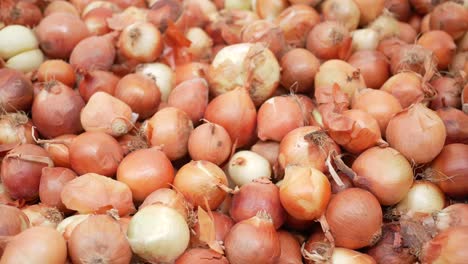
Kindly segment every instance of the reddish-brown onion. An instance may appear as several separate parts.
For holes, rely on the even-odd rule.
[[[229,134],[233,143],[237,148],[245,146],[251,139],[253,137],[256,123],[256,115],[257,117],[255,106],[246,89],[238,88],[225,93],[213,99],[208,105],[205,112],[205,118],[209,121],[223,126]]]
[[[370,51],[364,50],[362,51],[357,51],[348,59],[348,63],[357,69],[359,69],[365,81],[367,87],[370,88],[379,89],[387,80],[390,76],[389,65],[385,56],[381,52],[377,51]]]
[[[13,1],[17,3],[15,3],[11,6],[9,6],[9,2],[14,2],[12,1],[5,1],[5,8],[3,5],[0,16],[3,22],[7,25],[23,25],[31,28],[37,25],[41,21],[43,17],[40,9],[35,3],[26,1]]]
[[[37,71],[37,77],[39,82],[43,82],[52,81],[56,80],[70,87],[74,87],[75,82],[76,78],[75,74],[71,65],[66,62],[62,60],[47,60],[41,64]]]
[[[446,139],[445,144],[458,143],[468,144],[468,115],[460,110],[452,107],[445,107],[437,110],[436,113],[442,120],[444,122],[447,135]]]
[[[276,230],[271,219],[267,213],[261,211],[256,216],[240,222],[233,226],[231,230],[228,234],[225,239],[226,256],[231,264],[259,263],[272,264],[277,262],[281,254],[281,244]],[[250,241],[255,243],[247,243],[244,241]]]
[[[446,0],[409,0],[412,6],[415,10],[417,12],[424,15],[425,14],[430,13],[437,5]]]
[[[140,62],[153,62],[160,56],[163,50],[163,41],[161,33],[156,26],[148,22],[138,22],[125,27],[120,36],[117,45],[122,55],[130,59],[136,60]]]
[[[391,38],[386,38],[380,41],[376,51],[378,51],[382,52],[387,58],[391,59],[394,53],[398,52],[401,46],[405,45],[406,43],[402,40],[400,38],[394,37],[389,37]]]
[[[76,70],[80,72],[84,72],[98,70],[102,70],[106,71],[111,69],[112,63],[113,65],[116,55],[116,50],[114,46],[114,39],[117,34],[110,33],[102,36],[92,36],[84,39],[77,44],[73,50],[70,56],[70,63]]]
[[[39,196],[42,204],[57,208],[58,209],[63,212],[69,212],[61,200],[61,192],[66,183],[76,178],[77,176],[75,172],[67,168],[59,167],[52,167],[54,168],[44,167],[42,171],[39,188]]]
[[[381,90],[389,93],[397,98],[403,109],[408,107],[413,104],[421,102],[425,97],[423,86],[422,79],[419,75],[413,72],[402,72],[392,76],[382,85]]]
[[[197,127],[192,131],[188,140],[188,150],[190,157],[194,160],[204,160],[209,161],[219,166],[227,160],[231,154],[232,150],[232,142],[227,131],[223,127],[213,123],[206,123]]]
[[[251,151],[252,151],[260,155],[269,161],[270,164],[273,168],[277,163],[279,151],[279,143],[277,142],[271,141],[267,141],[265,142],[260,140],[251,147]]]
[[[416,262],[416,257],[411,253],[409,248],[404,247],[404,245],[401,241],[400,226],[397,224],[393,224],[385,224],[382,229],[382,237],[379,242],[367,250],[367,254],[374,258],[377,263],[400,264],[412,264]],[[395,241],[398,241],[398,244],[395,244]]]
[[[451,36],[447,33],[443,31],[439,30],[432,30],[425,33],[418,39],[417,43],[422,46],[433,52],[437,60],[437,69],[442,70],[447,69],[452,60],[455,53],[457,47]]]
[[[419,103],[404,110],[393,117],[388,124],[386,131],[386,138],[391,147],[399,151],[411,162],[418,164],[426,163],[432,161],[441,151],[444,145],[446,137],[445,125],[438,115],[433,111]]]
[[[215,236],[215,240],[218,241],[224,241],[225,238],[235,223],[232,218],[224,214],[217,211],[212,211],[211,213],[213,218],[212,219],[214,226]],[[196,233],[191,235],[191,243],[192,247],[194,247],[201,244],[207,244],[200,241],[200,225],[198,221],[194,226],[192,230]]]
[[[243,185],[238,192],[234,194],[232,201],[232,205],[230,209],[230,214],[234,221],[237,222],[250,218],[256,215],[258,211],[265,210],[271,217],[276,229],[280,228],[285,221],[286,215],[281,203],[279,195],[279,188],[267,179],[259,179]]]
[[[416,14],[413,14],[410,18],[408,22],[407,22],[416,32],[420,32],[421,30],[422,17]]]
[[[107,19],[110,19],[114,13],[112,9],[104,7],[97,7],[88,12],[83,16],[83,20],[87,27],[91,35],[99,36],[110,32],[111,30],[108,25],[107,23]]]
[[[333,21],[325,21],[318,24],[309,32],[307,37],[306,44],[307,49],[320,59],[324,60],[337,59],[346,60],[349,56],[351,52],[351,45],[352,39],[347,28],[339,22]]]
[[[85,102],[88,102],[91,96],[95,93],[99,91],[105,92],[111,95],[114,95],[115,88],[120,79],[115,75],[111,72],[105,71],[96,70],[96,71],[87,72],[83,74],[83,78],[80,81],[78,87],[79,92]]]
[[[0,153],[4,153],[8,151],[21,144],[29,143],[34,144],[33,134],[36,135],[35,130],[33,130],[33,125],[29,118],[23,113],[20,112],[16,113],[9,113],[0,115]]]
[[[59,82],[51,81],[53,82],[46,83],[43,89],[35,96],[31,111],[32,121],[37,128],[41,135],[47,138],[51,138],[66,134],[76,134],[82,131],[82,129],[80,118],[81,111],[85,105],[83,99],[71,88]]]
[[[149,119],[147,121],[145,130],[148,142],[151,146],[156,146],[160,147],[170,160],[175,160],[181,158],[187,154],[188,150],[188,143],[189,137],[193,129],[193,124],[188,115],[183,111],[174,107],[167,107],[160,110]]]
[[[58,13],[53,13],[43,19],[36,29],[36,33],[42,50],[47,55],[52,58],[67,59],[80,41],[88,37],[89,33],[85,23],[77,16],[69,13],[57,12]]]
[[[286,231],[278,231],[278,234],[280,242],[281,248],[281,252],[280,257],[277,263],[292,264],[302,264],[301,246],[300,246],[299,242],[296,237],[292,234]]]
[[[280,63],[281,69],[282,67],[281,79],[280,81],[282,86],[293,91],[298,93],[312,91],[314,83],[314,78],[320,66],[320,61],[309,51],[305,49],[300,48],[296,48],[286,52],[281,58]]]
[[[309,6],[302,4],[296,4],[289,7],[285,9],[276,17],[275,22],[284,32],[287,44],[293,47],[298,48],[303,48],[305,45],[306,39],[309,32],[314,26],[320,22],[320,17],[316,10]]]
[[[107,215],[91,215],[75,227],[68,241],[67,240],[68,246],[69,256],[72,261],[77,264],[96,263],[106,263],[124,264],[129,263],[132,257],[132,252],[128,241],[125,234],[122,230],[118,221]]]
[[[0,204],[0,213],[2,216],[0,219],[0,236],[13,236],[18,234],[30,227],[30,223],[28,217],[19,209],[15,207],[7,205]],[[2,252],[2,249],[0,249],[0,256]]]
[[[442,77],[431,81],[432,86],[437,93],[431,101],[430,108],[434,110],[437,110],[441,108],[446,107],[461,108],[461,98],[462,84],[454,78],[448,77]]]
[[[441,232],[430,241],[425,244],[422,249],[420,260],[424,263],[464,263],[468,257],[467,251],[465,250],[466,246],[465,243],[468,239],[468,225],[463,227],[453,227]]]
[[[417,35],[418,32],[409,24],[408,23],[398,22],[398,26],[399,32],[398,37],[405,42],[409,44],[411,44],[415,42]]]
[[[385,8],[390,12],[395,15],[396,18],[401,21],[407,21],[409,18],[411,14],[411,7],[409,1],[410,0],[385,0]]]
[[[75,138],[69,148],[69,158],[72,169],[79,174],[83,174],[92,172],[111,177],[116,173],[119,164],[123,157],[123,150],[119,144],[118,141],[109,135],[102,132],[84,132]]]
[[[464,6],[453,1],[448,1],[435,7],[430,17],[430,30],[442,30],[446,32],[451,35],[455,39],[460,38],[468,29],[468,10]]]
[[[116,179],[128,185],[132,191],[133,199],[138,202],[143,202],[149,194],[158,189],[169,186],[173,181],[174,177],[174,169],[170,161],[163,152],[156,148],[135,150],[124,158],[119,165]]]
[[[1,180],[8,194],[14,199],[35,200],[39,194],[39,186],[42,168],[49,166],[52,167],[53,163],[48,153],[42,148],[36,145],[30,144],[23,144],[11,150],[4,158],[1,165]]]
[[[10,112],[16,111],[29,110],[30,107],[33,101],[33,87],[31,82],[22,72],[12,69],[4,68],[0,70],[0,104],[5,111]]]
[[[62,264],[66,262],[67,254],[67,248],[65,240],[60,233],[53,228],[49,227],[33,227],[28,229],[14,237],[5,249],[1,261],[2,264],[11,264],[16,263],[20,260],[26,263],[39,263],[58,264]]]
[[[468,187],[468,145],[456,143],[458,144],[450,144],[445,146],[426,171],[426,176],[441,188],[441,190],[449,196],[462,199],[467,197],[466,191]]]
[[[58,137],[51,140],[46,140],[43,144],[44,149],[48,152],[51,157],[53,161],[55,166],[62,167],[71,168],[69,156],[69,146],[76,136],[72,134],[63,135]]]
[[[259,42],[267,43],[269,49],[274,53],[277,58],[280,58],[283,54],[286,47],[286,43],[284,34],[280,27],[272,22],[264,20],[258,20],[245,26],[241,34],[241,38],[242,42],[248,42],[252,43]]]
[[[370,192],[357,188],[350,188],[335,195],[331,200],[329,204],[325,215],[329,225],[331,233],[335,240],[336,246],[345,247],[349,249],[356,249],[371,245],[378,241],[381,235],[382,215],[382,210],[378,201]]]
[[[198,124],[201,118],[203,118],[209,99],[208,97],[209,93],[209,89],[208,84],[205,79],[201,78],[193,78],[180,82],[170,93],[167,101],[169,106],[175,107],[180,109],[184,111],[190,118],[194,124]],[[176,74],[177,77],[177,71]]]
[[[49,3],[45,9],[44,10],[44,16],[48,16],[53,13],[62,12],[69,13],[78,17],[80,16],[78,11],[76,7],[71,3],[65,0],[56,0],[54,1]]]

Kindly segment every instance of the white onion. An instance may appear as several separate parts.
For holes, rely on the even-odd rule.
[[[19,25],[10,25],[0,30],[0,57],[5,60],[23,52],[33,50],[38,48],[39,43],[33,31],[26,27]]]
[[[445,204],[445,198],[444,194],[437,185],[430,182],[424,181],[416,181],[413,185],[404,199],[398,203],[396,207],[396,211],[401,214],[408,213],[433,213],[443,209]]]
[[[210,58],[213,44],[213,41],[209,35],[202,29],[198,27],[189,28],[186,34],[187,39],[191,41],[190,48],[189,46],[188,50],[193,56],[193,60],[201,60]]]
[[[386,38],[395,36],[399,36],[399,27],[398,20],[393,17],[385,13],[381,15],[370,24],[370,28],[375,30],[379,35],[379,39],[381,40]]]
[[[239,151],[232,156],[229,162],[228,167],[228,173],[230,177],[235,184],[239,186],[252,182],[252,180],[262,178],[262,177],[270,179],[271,177],[271,168],[269,163],[267,159],[256,153],[252,151]]]
[[[138,66],[136,71],[145,75],[147,75],[153,78],[161,93],[161,101],[166,102],[168,98],[170,93],[174,87],[176,83],[176,78],[175,73],[170,67],[165,64],[161,63],[148,63],[146,64],[142,64]]]
[[[161,55],[163,47],[163,43],[162,36],[158,28],[151,23],[147,22],[136,22],[124,28],[124,29],[120,35],[118,42],[118,46],[120,51],[125,57],[136,60],[140,62],[151,62],[156,60]]]
[[[14,69],[21,71],[25,73],[38,69],[40,65],[44,62],[45,57],[40,49],[34,49],[32,50],[26,51],[16,55],[15,56],[10,58],[6,63],[6,67]]]
[[[352,32],[352,51],[371,50],[376,50],[377,47],[379,43],[379,34],[374,30],[370,28],[366,28],[362,29],[359,29]]]
[[[133,252],[144,259],[152,263],[161,263],[172,262],[180,256],[188,247],[190,236],[189,228],[183,216],[174,209],[158,204],[145,206],[135,214],[130,221],[127,232],[127,236]]]

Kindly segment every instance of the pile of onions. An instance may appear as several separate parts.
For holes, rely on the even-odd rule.
[[[417,164],[426,163],[432,161],[441,151],[444,145],[446,137],[446,133],[444,123],[436,113],[419,103],[399,113],[392,118],[388,124],[386,131],[386,138],[391,147],[394,148],[404,155],[409,160]]]
[[[214,123],[205,123],[197,127],[192,131],[188,140],[188,151],[192,160],[203,160],[211,162],[219,166],[227,160],[231,154],[232,142],[227,131],[221,126]]]
[[[9,112],[25,110],[29,109],[33,101],[33,87],[31,82],[24,74],[19,71],[12,69],[5,68],[0,70],[0,103],[5,110],[5,111]]]
[[[357,51],[348,59],[348,63],[357,69],[359,69],[363,77],[368,88],[378,89],[386,82],[390,75],[389,65],[386,58],[382,52],[376,51],[369,51],[366,50],[362,51]]]
[[[193,124],[198,124],[203,117],[209,100],[208,96],[209,92],[208,84],[205,79],[196,77],[181,82],[172,90],[168,98],[167,102],[169,106],[175,107],[180,109],[184,111],[191,119]]]
[[[227,171],[231,180],[238,186],[242,186],[251,182],[256,179],[265,178],[270,179],[272,174],[271,169],[270,163],[265,158],[258,154],[252,151],[244,150],[236,153],[232,156],[227,165]]]
[[[311,91],[313,87],[314,83],[314,78],[317,71],[320,66],[320,61],[309,51],[305,49],[299,48],[295,48],[297,49],[292,49],[284,54],[281,58],[280,63],[281,69],[282,69],[280,82],[283,87],[288,88],[296,92],[304,92]]]
[[[352,39],[347,28],[343,25],[338,22],[332,21],[325,21],[318,24],[309,32],[306,45],[307,49],[320,59],[324,60],[337,59],[345,60],[349,57]]]
[[[71,170],[67,168],[57,167],[50,168],[45,166],[42,171],[39,188],[39,196],[42,203],[51,207],[55,207],[59,210],[63,212],[68,212],[67,209],[61,200],[61,192],[65,184],[77,177],[76,173]]]
[[[467,241],[468,237],[468,225],[463,227],[453,227],[446,230],[440,233],[436,236],[430,241],[425,244],[422,249],[420,260],[425,263],[463,263],[466,259],[467,255],[465,250],[464,252],[464,245],[463,241]]]
[[[434,184],[430,182],[426,181],[416,181],[413,185],[409,190],[404,198],[396,205],[395,209],[395,213],[400,214],[429,213],[430,214],[436,212],[444,208],[445,204],[445,196],[443,192]]]
[[[139,210],[132,218],[128,226],[127,236],[132,250],[135,254],[144,259],[151,262],[172,262],[182,255],[189,245],[190,233],[189,228],[183,216],[174,209],[161,205],[156,204],[147,206]]]

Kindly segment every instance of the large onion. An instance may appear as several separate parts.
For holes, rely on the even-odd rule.
[[[0,236],[13,236],[18,234],[30,227],[30,223],[28,218],[22,211],[15,207],[7,205],[0,204],[0,212],[2,216],[0,220]],[[0,256],[2,252],[0,248]]]
[[[417,213],[425,213],[429,214],[434,213],[440,210],[444,207],[445,203],[445,197],[441,190],[434,184],[426,181],[415,181],[413,185],[409,190],[406,196],[396,205],[395,210],[395,214],[407,214],[411,215]]]
[[[463,227],[453,227],[444,231],[440,233],[430,241],[424,245],[422,250],[420,259],[424,263],[463,263],[467,259],[468,255],[466,250],[464,250],[466,246],[465,242],[468,238],[468,227],[467,226]]]
[[[39,196],[42,203],[49,206],[54,207],[58,209],[63,212],[67,212],[67,210],[61,199],[61,192],[66,183],[76,178],[77,177],[76,173],[69,169],[60,167],[48,168],[50,167],[44,167],[42,171],[39,188]]]
[[[230,155],[232,151],[232,142],[230,137],[228,133],[222,126],[212,123],[205,123],[195,128],[190,135],[188,142],[188,150],[190,157],[194,160],[204,160],[212,162],[217,165],[220,165],[226,161]]]
[[[33,102],[33,87],[31,82],[24,74],[19,71],[12,69],[4,68],[6,69],[0,69],[0,104],[7,112],[11,112],[20,110],[28,110]]]

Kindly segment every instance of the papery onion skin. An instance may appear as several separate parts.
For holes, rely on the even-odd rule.
[[[3,160],[1,165],[1,180],[6,190],[13,199],[18,199],[33,200],[39,196],[39,187],[42,167],[53,166],[53,163],[48,153],[42,148],[36,145],[30,144],[23,144],[12,149]],[[39,158],[42,161],[29,161],[28,156],[36,160]]]
[[[323,19],[329,21],[336,21],[342,24],[350,30],[354,30],[358,27],[360,19],[360,11],[359,7],[354,0],[326,0],[321,4]],[[370,10],[366,10],[367,13],[370,13]],[[375,1],[372,5],[376,5]]]
[[[431,81],[430,83],[434,88],[437,92],[437,95],[432,99],[430,105],[430,109],[437,110],[441,108],[446,107],[461,108],[461,100],[460,100],[462,88],[462,84],[457,81],[456,79],[448,77],[442,77]]]
[[[182,215],[183,215],[187,222],[189,221],[189,210],[191,207],[187,202],[182,194],[172,189],[166,188],[160,188],[147,196],[143,202],[139,207],[139,210],[147,206],[154,204],[161,204],[174,209],[178,211]]]
[[[418,164],[430,162],[440,153],[444,145],[446,137],[445,125],[437,114],[423,105],[418,103],[406,110],[399,113],[392,118],[388,124],[386,131],[386,138],[391,147],[399,151],[410,161]]]
[[[61,201],[61,192],[66,183],[76,178],[77,176],[75,172],[67,168],[57,167],[50,168],[45,166],[42,171],[39,188],[39,196],[42,203],[43,204],[56,208],[63,212],[70,212]]]
[[[275,22],[283,31],[285,35],[286,41],[289,45],[295,48],[303,48],[305,45],[307,35],[314,26],[320,22],[320,16],[317,11],[313,8],[309,6],[302,4],[298,4],[296,5],[292,5],[284,10],[276,17]]]
[[[130,262],[132,255],[131,249],[128,241],[118,222],[110,216],[106,215],[91,215],[86,219],[75,227],[68,241],[67,240],[70,259],[75,263],[82,264],[96,262],[105,262],[119,264],[126,264]]]
[[[209,101],[209,89],[208,84],[205,79],[201,78],[192,78],[184,81],[178,84],[170,93],[167,101],[169,106],[176,107],[184,111],[188,114],[191,119],[193,124],[198,124],[203,117],[207,106]]]
[[[26,230],[15,237],[7,246],[0,261],[1,264],[9,264],[18,263],[18,261],[22,261],[24,263],[37,263],[60,264],[65,263],[67,255],[67,247],[64,239],[59,232],[52,228],[48,227],[33,227]]]
[[[115,34],[111,33],[103,36],[92,36],[84,39],[77,44],[73,50],[70,56],[70,64],[78,71],[83,72],[97,70],[102,70],[106,71],[111,69],[111,67],[114,62],[116,55],[116,50],[114,46],[113,39],[115,36]]]
[[[382,221],[382,210],[378,201],[370,192],[356,188],[350,188],[335,195],[331,200],[329,204],[325,215],[329,225],[331,233],[335,239],[336,246],[345,247],[349,249],[357,249],[374,244],[380,238]]]
[[[214,228],[215,234],[215,240],[218,241],[224,241],[224,240],[226,236],[234,225],[235,223],[232,218],[218,211],[212,211],[211,213],[213,217]],[[194,247],[200,244],[204,245],[207,243],[199,241],[200,237],[200,226],[198,221],[193,227],[193,232],[194,230],[195,234],[192,233],[191,242],[191,247]]]
[[[441,30],[445,31],[451,35],[455,39],[460,38],[468,29],[468,10],[463,6],[459,4],[452,1],[448,1],[435,7],[430,17],[430,30]]]
[[[367,254],[374,258],[377,263],[400,264],[413,264],[416,260],[416,256],[412,255],[409,248],[405,248],[402,242],[400,242],[401,245],[395,245],[395,242],[398,237],[401,236],[400,231],[400,226],[396,224],[389,223],[384,225],[382,229],[382,238],[377,243],[367,250]]]
[[[449,34],[443,31],[439,30],[434,30],[425,33],[419,38],[417,43],[422,46],[432,51],[437,59],[437,66],[439,70],[447,69],[452,59],[455,54],[457,46]]]
[[[43,19],[36,29],[37,34],[41,47],[45,54],[52,58],[67,59],[70,55],[77,44],[89,35],[88,29],[82,20],[78,17],[72,14],[59,12],[51,14]]]
[[[63,214],[55,207],[50,206],[46,205],[39,203],[41,204],[35,204],[27,206],[21,209],[25,213],[29,219],[31,226],[40,226],[56,228],[59,223],[63,220]]]
[[[51,157],[53,161],[55,166],[62,167],[71,168],[69,156],[69,147],[71,143],[78,135],[70,134],[66,134],[68,135],[63,135],[56,138],[52,140],[52,142],[44,143],[43,148],[48,152]],[[53,142],[55,140],[58,142]]]
[[[312,91],[314,83],[313,81],[316,74],[320,65],[319,59],[314,56],[311,52],[305,49],[299,48],[295,48],[297,49],[292,49],[284,54],[281,58],[280,65],[282,69],[280,82],[283,87],[287,88],[299,93],[304,92]]]
[[[426,181],[415,181],[413,185],[410,189],[405,197],[396,205],[395,210],[395,214],[404,214],[425,213],[429,214],[434,213],[442,209],[445,205],[445,196],[443,192],[434,184],[430,182]]]
[[[193,248],[188,250],[175,261],[175,264],[189,264],[193,263],[202,264],[229,264],[227,258],[220,254],[210,249],[200,248]]]
[[[0,116],[0,146],[2,146],[2,151],[0,151],[4,153],[7,151],[12,149],[18,145],[28,143],[32,144],[35,143],[33,136],[37,136],[37,131],[33,130],[33,124],[25,114],[20,112],[18,113],[7,113]]]
[[[412,185],[414,176],[412,166],[401,153],[389,147],[385,148],[373,147],[362,153],[358,157],[353,163],[352,168],[357,175],[353,180],[355,186],[368,190],[373,193],[382,205],[394,205],[403,199]]]
[[[170,161],[164,153],[155,148],[137,150],[131,153],[124,158],[119,165],[117,172],[117,180],[128,185],[132,191],[132,195],[134,200],[142,203],[148,195],[160,188],[167,187],[173,182],[174,176],[174,169]]]
[[[232,142],[230,137],[226,130],[221,126],[214,123],[205,123],[195,128],[190,135],[188,142],[188,150],[190,157],[194,160],[204,160],[209,161],[219,166],[227,160],[231,154],[232,150]]]
[[[73,141],[69,149],[69,158],[72,169],[80,175],[91,172],[100,174],[111,177],[116,173],[118,165],[123,158],[123,150],[117,141],[112,137],[102,132],[85,132],[76,137]]]
[[[130,189],[126,184],[98,174],[92,173],[87,173],[65,184],[61,194],[62,201],[68,209],[75,210],[82,214],[97,212],[100,209],[108,207],[115,209],[118,211],[119,216],[125,216],[134,212],[135,210],[132,198],[132,194]],[[87,195],[83,195],[86,191]]]
[[[390,76],[390,72],[388,63],[385,57],[382,52],[376,51],[357,51],[348,59],[348,63],[357,69],[359,69],[363,77],[368,88],[379,89],[387,80]]]
[[[458,109],[451,107],[445,107],[437,110],[436,112],[443,121],[445,125],[447,136],[445,144],[458,143],[468,144],[468,115],[462,111]]]
[[[345,26],[335,21],[326,21],[316,25],[309,33],[307,37],[306,45],[307,49],[320,59],[324,60],[337,59],[341,59],[343,60],[348,58],[350,54],[351,44],[352,40],[348,30]]]
[[[39,82],[44,82],[56,80],[68,86],[73,88],[76,80],[76,77],[72,67],[64,61],[60,60],[48,60],[42,63],[37,72],[38,76],[37,77]]]
[[[30,223],[28,217],[19,209],[15,207],[7,205],[0,204],[0,212],[2,216],[0,223],[0,236],[13,236],[18,234],[30,227]],[[2,252],[0,248],[0,256]]]
[[[115,75],[112,72],[96,70],[97,71],[93,71],[84,73],[83,77],[79,83],[78,88],[80,94],[86,103],[88,102],[91,96],[95,93],[99,91],[105,92],[111,95],[114,95],[115,89],[120,79]]]
[[[29,109],[33,101],[33,89],[31,81],[21,72],[13,69],[3,68],[5,69],[0,69],[0,103],[4,109],[8,112],[25,110]]]
[[[468,227],[453,227],[446,230],[440,233],[430,241],[424,245],[420,258],[423,263],[464,263],[468,257],[467,251],[465,250],[466,246],[463,242],[468,240]]]
[[[422,88],[422,78],[418,74],[411,72],[401,72],[390,77],[383,85],[380,89],[391,94],[397,98],[401,105],[403,109],[404,109],[415,103],[421,102],[425,98],[424,92]]]

